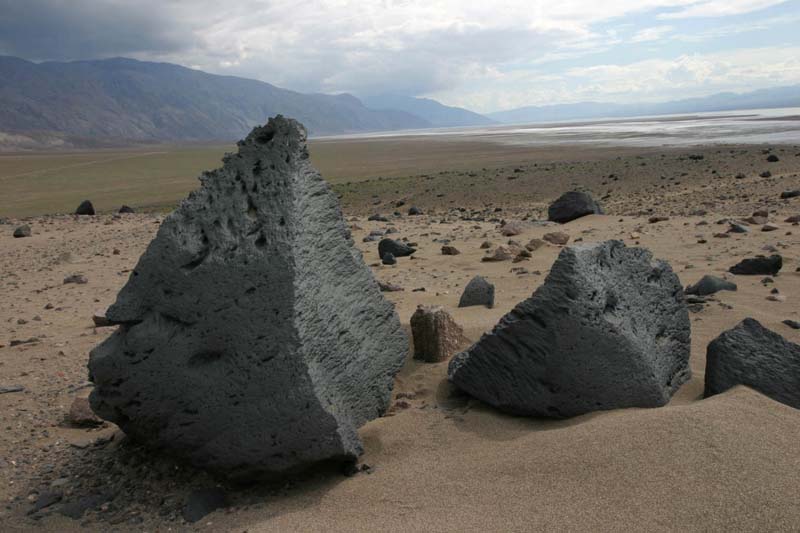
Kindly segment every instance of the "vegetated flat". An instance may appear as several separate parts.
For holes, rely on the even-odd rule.
[[[384,196],[419,196],[419,203],[435,206],[480,201],[504,204],[522,201],[542,201],[563,188],[583,184],[600,187],[606,182],[621,192],[630,187],[638,189],[665,183],[711,183],[713,179],[741,174],[756,175],[767,169],[783,172],[800,170],[800,158],[794,156],[795,148],[786,147],[786,155],[778,164],[767,164],[761,154],[764,147],[756,145],[697,147],[658,147],[557,144],[549,145],[520,145],[466,138],[456,135],[318,139],[310,143],[312,161],[342,197],[344,207],[362,209]],[[173,146],[165,145],[123,150],[102,150],[89,152],[0,154],[0,216],[20,217],[56,213],[71,213],[82,200],[89,198],[100,212],[116,211],[122,204],[153,210],[168,210],[197,185],[200,172],[220,167],[222,156],[234,146]],[[688,157],[699,153],[705,157],[701,162]]]

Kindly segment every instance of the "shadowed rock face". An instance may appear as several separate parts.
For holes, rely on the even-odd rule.
[[[448,378],[459,388],[493,406],[515,414],[554,417],[569,417],[593,411],[629,407],[656,407],[667,403],[675,391],[689,378],[690,324],[680,282],[667,263],[655,260],[649,251],[639,248],[627,248],[620,240],[566,248],[559,256],[545,282],[531,297],[519,304],[473,346],[452,358]]]
[[[751,318],[747,318],[735,327],[723,333],[708,345],[704,395],[706,397],[723,392],[737,385],[746,385],[778,401],[800,410],[800,346],[790,342],[778,334],[764,327],[757,321]]]
[[[118,424],[130,436],[184,457],[195,464],[232,477],[253,477],[281,473],[327,459],[353,459],[363,450],[355,429],[386,411],[394,376],[408,351],[408,343],[392,305],[382,297],[377,284],[351,240],[334,194],[308,160],[305,131],[299,123],[278,116],[240,142],[238,153],[225,156],[223,168],[202,174],[201,185],[165,220],[106,316],[121,328],[90,354],[89,370],[96,387],[91,396],[92,408],[102,417]]]
[[[566,223],[590,214],[603,214],[603,211],[599,204],[587,193],[578,191],[572,191],[565,193],[549,206],[548,213],[548,220],[560,223]]]

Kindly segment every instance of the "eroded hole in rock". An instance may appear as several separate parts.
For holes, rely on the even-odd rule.
[[[256,219],[258,211],[251,197],[248,196],[248,200],[247,215],[250,219]]]
[[[267,239],[262,233],[255,241],[254,243],[257,248],[261,249],[265,248],[267,244]]]
[[[263,133],[256,137],[256,142],[260,144],[266,144],[270,142],[274,137],[275,134],[274,131],[266,131],[268,132],[263,132]]]
[[[205,261],[208,256],[210,252],[208,248],[206,248],[198,254],[195,259],[181,266],[181,269],[185,272],[190,272],[194,270],[198,267]]]

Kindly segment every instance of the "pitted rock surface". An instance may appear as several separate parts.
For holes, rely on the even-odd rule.
[[[201,175],[201,185],[166,219],[105,316],[120,329],[91,352],[89,370],[96,387],[91,396],[92,409],[102,417],[119,425],[130,436],[188,459],[195,464],[231,477],[246,478],[279,474],[325,460],[352,460],[363,451],[356,429],[386,411],[395,375],[408,352],[408,342],[392,305],[381,296],[378,285],[353,243],[334,194],[309,161],[304,128],[297,122],[278,116],[238,143],[238,153],[225,156],[223,168]]]
[[[780,335],[766,328],[753,318],[747,318],[735,327],[724,332],[708,345],[704,394],[705,398],[720,393],[738,385],[746,385],[776,400],[800,410],[800,345],[791,342]]]
[[[453,358],[449,367],[449,379],[463,391],[502,410],[517,414],[553,417],[569,417],[593,411],[629,407],[654,407],[666,404],[679,386],[689,379],[690,323],[681,285],[668,264],[654,259],[647,249],[627,248],[620,240],[601,243],[564,248],[543,285],[529,298],[519,304],[473,346]]]

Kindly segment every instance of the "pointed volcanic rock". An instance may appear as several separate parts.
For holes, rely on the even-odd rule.
[[[581,217],[593,214],[604,214],[602,208],[588,193],[577,191],[566,192],[548,207],[548,220],[560,223],[566,223]]]
[[[735,327],[724,332],[710,343],[707,348],[704,396],[707,397],[724,392],[737,385],[744,385],[750,387],[775,400],[791,406],[800,410],[800,345],[790,342],[780,335],[764,327],[757,321],[751,318],[747,318]]]
[[[465,288],[460,298],[458,306],[460,308],[474,306],[485,306],[493,309],[495,300],[495,286],[482,276],[477,275],[470,280]]]
[[[452,358],[449,368],[449,379],[463,391],[502,410],[516,414],[562,418],[594,411],[628,407],[654,407],[666,404],[677,389],[689,378],[690,324],[680,282],[668,264],[654,259],[648,250],[626,247],[620,240],[565,248],[560,254],[545,282],[531,297],[519,304],[473,346]]]
[[[89,370],[96,387],[91,396],[91,407],[103,418],[117,424],[133,438],[183,457],[196,465],[233,478],[267,477],[292,471],[323,460],[351,460],[363,452],[356,428],[385,413],[395,377],[408,351],[408,341],[392,305],[384,297],[351,238],[335,195],[309,161],[304,128],[296,121],[277,116],[238,143],[238,153],[225,156],[223,168],[202,174],[201,185],[165,220],[106,315],[120,329],[90,353]]]

